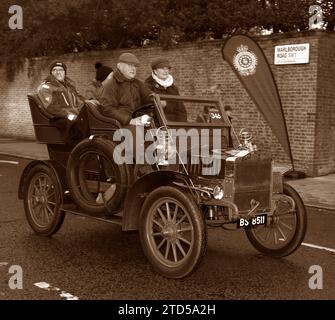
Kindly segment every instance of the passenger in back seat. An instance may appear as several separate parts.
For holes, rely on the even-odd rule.
[[[51,115],[50,123],[54,125],[62,132],[63,138],[68,144],[72,146],[88,135],[88,126],[85,107],[84,109],[85,99],[77,91],[72,81],[67,76],[67,66],[62,61],[55,61],[50,66],[50,75],[39,85],[37,92],[45,110]]]
[[[110,67],[106,66],[99,62],[96,62],[95,65],[96,73],[95,77],[89,84],[87,89],[85,93],[85,98],[89,100],[99,100],[100,97],[103,89],[103,85],[107,78],[111,78],[112,77],[113,69]]]

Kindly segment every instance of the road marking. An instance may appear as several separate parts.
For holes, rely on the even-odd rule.
[[[20,163],[17,161],[2,160],[1,160],[0,159],[0,163],[2,163],[15,164],[16,165]]]
[[[78,297],[64,291],[61,291],[59,288],[51,286],[51,285],[45,282],[37,282],[39,283],[35,283],[34,285],[42,289],[49,291],[54,291],[59,292],[60,297],[64,298],[67,300],[79,300],[79,298]]]
[[[0,262],[0,267],[8,265],[8,262]]]
[[[303,246],[304,244],[304,246],[313,248],[323,250],[329,251],[335,253],[335,249],[330,248],[316,245],[307,243],[302,243]]]

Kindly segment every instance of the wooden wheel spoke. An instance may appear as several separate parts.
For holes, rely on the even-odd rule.
[[[275,244],[278,244],[278,238],[276,230],[277,229],[273,229],[274,239]]]
[[[176,263],[178,261],[176,248],[176,244],[174,243],[172,243],[172,248],[174,260]]]
[[[187,239],[178,234],[178,239],[183,242],[190,246],[191,246],[191,242]]]
[[[176,241],[176,244],[178,248],[182,254],[184,258],[186,255],[186,254],[178,238]]]
[[[176,203],[175,205],[175,208],[172,219],[173,222],[176,223],[177,214],[179,207]]]
[[[169,204],[170,203],[166,202],[167,221],[171,221],[171,217]]]
[[[294,213],[296,212],[292,210],[288,210],[290,211],[286,211],[285,213],[279,213],[281,214],[276,213],[275,216],[281,218],[279,219],[284,219],[285,217],[285,219],[289,218],[291,219],[295,217],[293,213]]]
[[[187,217],[185,213],[184,213],[183,217],[175,224],[178,225],[183,222],[186,218]]]
[[[52,194],[47,194],[47,198],[49,199],[53,197],[53,195],[54,197],[56,193],[54,192],[50,193]]]
[[[193,231],[193,230],[192,226],[188,226],[188,227],[181,228],[177,231],[179,232],[182,232]]]
[[[154,223],[160,227],[162,229],[163,229],[163,225],[156,220],[154,219],[152,220],[153,222]]]
[[[279,220],[279,223],[287,228],[287,229],[292,230],[293,230],[293,228],[285,223],[283,221]]]
[[[47,208],[46,206],[43,210],[44,215],[43,213],[43,215],[45,219],[44,221],[47,223],[49,223],[50,219]]]
[[[265,237],[263,239],[264,242],[266,242],[271,232],[271,229],[266,227],[264,227],[266,234],[265,232]]]
[[[169,252],[171,244],[170,241],[167,241],[167,244],[165,252],[165,259],[169,258],[168,257]]]
[[[44,193],[45,191],[47,182],[46,184],[46,179],[44,176],[43,179],[39,180],[41,181],[41,189]]]
[[[53,210],[48,206],[46,206],[47,211],[49,212],[52,217],[54,214]]]
[[[168,223],[167,222],[167,220],[160,208],[157,208],[157,210],[164,224]]]
[[[39,219],[42,224],[45,224],[45,221],[44,208],[45,207],[41,206],[41,210],[39,212]]]
[[[166,241],[166,237],[165,239],[164,237],[157,247],[157,250],[161,250],[160,249]]]
[[[163,234],[160,232],[155,232],[151,234],[153,237],[161,236]]]
[[[40,205],[38,211],[36,212],[36,216],[37,216],[41,217],[42,209],[43,209],[43,205]]]
[[[40,196],[41,191],[40,190],[36,184],[34,184],[34,190],[38,196],[39,194]]]
[[[282,230],[278,224],[277,227],[277,228],[282,237],[283,238],[279,238],[279,240],[283,239],[283,241],[286,241],[287,239],[287,237]]]
[[[41,182],[41,178],[38,178],[36,181],[37,186],[39,189],[40,191],[42,186]]]

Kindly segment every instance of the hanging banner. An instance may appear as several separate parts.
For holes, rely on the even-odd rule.
[[[229,64],[238,77],[240,81],[276,136],[286,152],[293,161],[286,124],[278,91],[273,75],[267,60],[262,50],[256,42],[248,36],[242,35],[233,35],[226,40],[222,48],[222,53],[223,57]]]

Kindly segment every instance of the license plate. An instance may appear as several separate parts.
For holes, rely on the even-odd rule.
[[[267,214],[262,214],[264,215],[259,215],[253,218],[248,218],[250,219],[244,218],[242,218],[238,219],[237,223],[237,227],[239,228],[243,227],[246,228],[254,226],[263,225],[265,225],[267,220]]]

